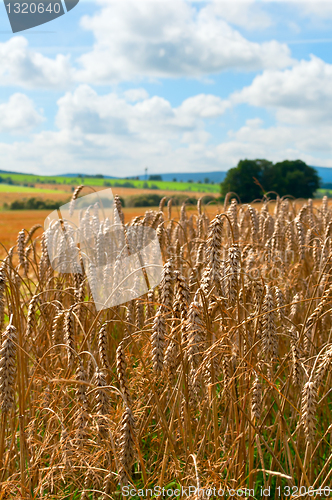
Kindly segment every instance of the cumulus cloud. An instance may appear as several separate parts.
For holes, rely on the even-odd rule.
[[[72,80],[72,72],[69,57],[58,54],[55,59],[51,59],[33,50],[29,49],[27,39],[21,36],[11,38],[8,42],[0,43],[0,85],[17,86],[29,89],[35,88],[56,89],[58,90],[69,86]]]
[[[282,71],[272,70],[267,70],[254,78],[252,84],[233,94],[230,99],[234,105],[244,102],[251,105],[275,110],[277,121],[293,124],[313,123],[317,124],[326,123],[332,123],[332,88],[330,83],[332,76],[332,65],[311,54],[309,61],[301,60],[291,68]]]
[[[140,94],[141,101],[131,101],[120,93],[113,92],[105,95],[100,95],[88,85],[81,85],[73,92],[68,92],[58,100],[58,112],[56,118],[57,131],[45,131],[35,134],[30,142],[23,144],[0,145],[0,152],[12,168],[17,170],[24,161],[24,168],[36,171],[46,170],[59,173],[65,170],[88,172],[95,171],[97,165],[100,173],[112,173],[116,175],[133,175],[144,171],[147,161],[151,170],[180,171],[188,167],[199,170],[205,167],[213,170],[215,159],[211,155],[208,145],[210,134],[205,130],[206,120],[215,119],[223,115],[227,106],[220,98],[210,95],[200,95],[184,100],[179,107],[172,107],[169,101],[160,97]]]
[[[247,71],[280,70],[296,64],[286,43],[272,40],[260,43],[252,42],[240,33],[236,28],[246,31],[269,28],[273,22],[272,17],[263,9],[270,0],[247,0],[233,1],[213,0],[205,2],[195,2],[186,0],[100,0],[97,12],[81,19],[81,27],[93,33],[95,42],[91,49],[76,60],[61,54],[51,58],[29,47],[26,37],[18,36],[0,44],[0,85],[18,86],[28,89],[69,89],[74,82],[84,82],[96,85],[125,81],[136,81],[140,79],[171,78],[185,77],[192,78],[205,78],[223,71]],[[328,2],[317,2],[288,0],[287,5],[299,5],[299,15],[311,15],[323,20],[332,15],[332,4]],[[141,100],[139,95],[127,99]],[[293,19],[285,21],[296,26]]]
[[[207,10],[209,10],[215,15],[220,17],[230,24],[241,27],[242,29],[250,31],[255,30],[263,30],[268,28],[273,24],[273,20],[269,14],[264,10],[263,3],[255,0],[212,0],[210,4],[208,5]]]
[[[273,161],[300,158],[308,163],[330,166],[332,122],[332,65],[313,55],[307,60],[297,61],[292,59],[288,46],[274,40],[255,44],[242,34],[251,30],[267,29],[276,23],[264,10],[269,0],[222,1],[162,0],[99,0],[99,11],[82,19],[82,26],[93,34],[96,42],[90,51],[74,62],[61,54],[51,59],[30,48],[26,39],[20,35],[0,44],[0,85],[19,86],[29,89],[63,89],[67,91],[58,101],[55,129],[32,134],[27,139],[0,145],[0,155],[7,169],[36,172],[62,173],[66,171],[95,172],[117,175],[133,175],[142,173],[147,165],[150,172],[166,172],[224,170],[233,166],[242,158],[265,157]],[[117,91],[100,94],[95,90],[97,85],[126,81],[151,80],[158,78],[208,78],[223,71],[260,71],[250,85],[224,99],[212,94],[203,93],[189,97],[176,107],[164,97],[149,94],[143,87],[126,90],[117,85]],[[14,94],[8,101],[0,104],[0,132],[23,133],[30,131],[42,122],[43,116],[25,94]],[[217,134],[226,128],[217,128],[227,111],[242,103],[271,110],[276,119],[276,126],[265,127],[264,122],[246,109],[248,120],[236,130],[230,131],[224,140],[218,139]],[[298,2],[300,16],[310,13],[317,19],[324,19],[332,9],[329,3],[302,2]],[[299,16],[285,20],[296,30]],[[286,5],[298,4],[289,0]],[[82,83],[75,90],[70,87]]]
[[[142,0],[138,2],[134,0],[110,0],[102,3],[102,10],[91,16],[83,16],[82,25],[85,29],[93,32],[96,40],[92,51],[79,57],[81,68],[77,73],[77,78],[81,81],[97,83],[105,83],[144,78],[201,77],[231,69],[246,71],[253,71],[268,68],[285,68],[293,63],[288,46],[273,40],[261,43],[250,42],[224,20],[227,15],[228,3],[223,10],[216,2],[199,9],[184,0]],[[233,12],[235,18],[235,7],[230,7],[229,13]]]
[[[321,1],[323,0],[313,1],[305,0],[307,1],[298,2],[301,8],[300,14],[303,16],[312,18],[314,16],[321,19],[326,20],[332,18],[332,5],[329,0]]]
[[[18,36],[0,44],[0,85],[13,85],[25,88],[60,89],[70,88],[73,82],[86,82],[94,85],[142,79],[189,77],[194,78],[202,78],[227,70],[252,71],[270,68],[286,68],[294,63],[288,45],[274,40],[261,43],[251,42],[239,33],[232,25],[248,29],[267,28],[272,21],[254,0],[235,2],[221,2],[217,0],[206,2],[199,6],[184,0],[125,0],[102,0],[96,13],[82,18],[81,26],[94,34],[95,42],[91,50],[74,61],[68,56],[57,54],[55,58],[46,57],[42,53],[30,48],[26,37]]]
[[[195,116],[205,118],[210,118],[214,117],[219,116],[225,112],[227,108],[231,106],[230,102],[226,100],[222,100],[218,97],[214,95],[200,94],[193,97],[188,98],[183,102],[179,108],[179,112],[184,114],[188,116]]]
[[[62,129],[56,132],[44,131],[34,135],[31,141],[0,144],[0,156],[8,169],[20,171],[24,169],[39,174],[46,171],[59,174],[70,171],[89,173],[93,172],[119,176],[141,174],[148,165],[150,173],[225,170],[236,165],[241,158],[266,158],[274,162],[286,159],[301,159],[310,165],[331,166],[331,141],[332,127],[305,127],[294,129],[284,126],[276,126],[263,129],[255,123],[248,124],[231,133],[228,138],[216,145],[210,143],[208,134],[203,130],[182,133],[181,140],[174,141],[174,137],[165,133],[164,137],[154,138],[144,141],[126,136],[117,137],[113,134],[86,134],[79,130]]]
[[[143,100],[148,98],[149,96],[148,92],[143,88],[140,88],[136,89],[130,89],[124,92],[123,94],[125,99],[130,102],[134,102]]]
[[[26,133],[44,121],[44,117],[36,110],[33,101],[25,95],[20,93],[16,93],[9,98],[8,102],[0,104],[0,132],[9,133]]]
[[[273,161],[279,161],[285,159],[294,159],[298,158],[308,162],[312,165],[331,166],[331,162],[330,157],[324,159],[324,155],[330,155],[332,151],[331,137],[332,131],[332,125],[320,126],[304,126],[295,128],[282,125],[278,125],[266,128],[259,127],[248,120],[246,124],[237,131],[230,131],[228,134],[230,141],[226,141],[218,146],[219,153],[228,154],[233,151],[238,147],[238,152],[242,152],[246,151],[251,154],[251,158],[265,157]]]
[[[135,89],[126,92],[124,98],[114,92],[104,95],[98,95],[96,91],[87,85],[81,85],[73,92],[68,92],[58,100],[59,111],[56,118],[56,122],[59,129],[76,130],[89,134],[115,134],[119,139],[119,136],[130,136],[136,140],[140,139],[144,141],[154,138],[163,138],[167,133],[169,137],[177,138],[179,134],[201,130],[204,125],[203,119],[221,116],[231,104],[214,95],[202,94],[186,99],[177,108],[173,108],[168,100],[157,96],[150,97],[146,94],[137,91],[141,98],[138,102],[130,102],[135,94]]]
[[[66,93],[58,102],[58,113],[56,119],[58,130],[35,133],[27,142],[18,141],[12,144],[0,144],[0,154],[8,169],[19,170],[25,169],[37,173],[45,172],[62,173],[66,171],[91,172],[113,175],[136,175],[142,173],[147,165],[150,172],[167,172],[225,170],[235,165],[242,158],[267,158],[273,161],[299,158],[310,164],[330,166],[332,124],[304,124],[290,127],[282,123],[265,129],[263,119],[256,117],[247,119],[244,126],[232,131],[218,144],[209,127],[211,121],[222,118],[230,103],[212,95],[198,95],[184,100],[178,107],[174,107],[166,99],[140,94],[141,100],[130,100],[121,93],[112,92],[102,96],[87,85],[81,85],[75,91]]]
[[[309,17],[312,22],[313,18],[327,19],[332,17],[332,5],[330,0],[259,0],[259,2],[266,3],[278,3],[282,5],[290,5],[298,7],[298,12],[300,16],[305,17]],[[252,1],[250,0],[244,0],[247,1]]]

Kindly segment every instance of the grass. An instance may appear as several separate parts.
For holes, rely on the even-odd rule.
[[[48,194],[52,194],[67,193],[65,190],[57,189],[53,189],[41,187],[30,187],[18,185],[12,185],[1,183],[0,184],[0,193],[8,193],[39,194],[44,193]]]
[[[133,184],[136,188],[143,189],[146,184],[151,187],[152,186],[157,186],[159,190],[176,191],[183,191],[195,193],[196,192],[204,193],[219,194],[220,192],[220,188],[219,184],[211,184],[182,182],[162,181],[142,181],[132,180],[128,181],[124,180],[107,180],[111,186],[115,184],[123,184],[129,182]],[[89,181],[90,184],[90,178]]]
[[[323,188],[322,189],[318,189],[316,193],[315,192],[315,197],[319,198],[323,198],[323,196],[331,196],[332,192],[332,190],[331,189],[327,189]]]
[[[212,184],[164,181],[149,181],[125,179],[103,179],[91,177],[87,178],[56,176],[40,176],[29,174],[0,174],[4,178],[10,177],[15,183],[24,184],[52,183],[69,186],[78,185],[83,183],[87,185],[103,187],[105,183],[111,187],[117,184],[119,188],[121,185],[129,182],[137,189],[145,189],[145,185],[152,186],[157,186],[160,190],[183,191],[209,193],[220,193],[220,188],[218,184]]]

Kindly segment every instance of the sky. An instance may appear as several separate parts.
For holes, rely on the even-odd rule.
[[[0,3],[0,169],[50,175],[68,173],[102,174],[123,177],[143,174],[147,167],[149,173],[224,171],[235,166],[242,159],[266,158],[272,162],[299,159],[313,166],[332,167],[332,1],[213,0],[204,2],[189,0],[81,0],[77,7],[52,22],[14,35],[11,31],[4,3]]]

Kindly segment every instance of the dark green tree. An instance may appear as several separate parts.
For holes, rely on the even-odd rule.
[[[158,174],[152,174],[150,175],[149,176],[149,180],[152,181],[162,181],[162,176]]]
[[[259,184],[260,183],[267,192],[267,190],[263,183],[267,174],[267,170],[272,167],[272,163],[263,159],[250,160],[246,159],[244,160],[240,160],[237,166],[229,170],[228,171],[224,180],[221,184],[221,193],[224,197],[228,191],[232,191],[238,194],[242,202],[246,203],[252,201],[257,198],[261,198],[264,194]],[[256,179],[259,185],[255,180]]]
[[[319,187],[320,183],[320,179],[316,170],[300,160],[292,160],[294,161],[285,160],[285,161],[274,164],[270,174],[269,182],[267,186],[268,190],[274,190],[281,196],[289,194],[297,198],[310,198]]]
[[[236,192],[244,203],[250,202],[257,198],[261,198],[265,192],[272,191],[277,192],[280,196],[291,195],[297,198],[301,197],[306,198],[312,197],[315,191],[319,188],[320,180],[318,175],[315,169],[307,165],[302,160],[285,161],[274,164],[264,159],[246,160],[240,160],[237,166],[229,170],[224,180],[221,184],[221,193],[224,197],[227,192],[232,191]]]

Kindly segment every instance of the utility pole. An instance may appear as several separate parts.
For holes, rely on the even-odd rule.
[[[146,166],[145,171],[145,180],[147,180],[147,175],[148,169]]]

